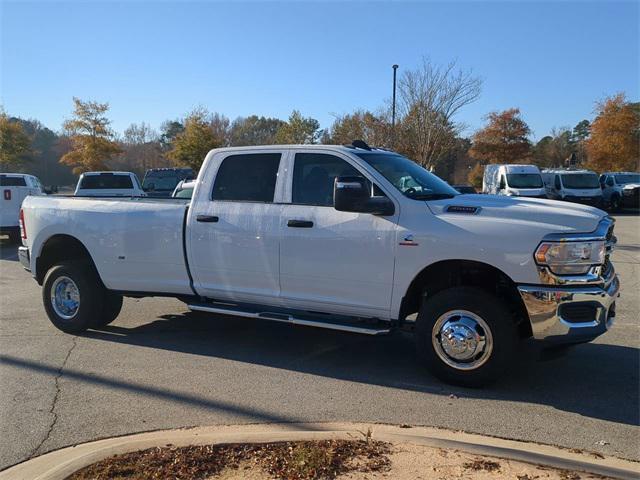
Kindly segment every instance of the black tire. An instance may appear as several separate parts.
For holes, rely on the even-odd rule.
[[[490,293],[476,287],[453,287],[437,293],[423,302],[419,312],[416,324],[416,344],[418,355],[423,359],[431,373],[445,382],[468,387],[479,387],[492,383],[502,375],[511,363],[519,342],[518,332],[511,315],[503,300]],[[443,315],[456,310],[467,311],[480,318],[490,330],[491,342],[481,326],[474,330],[485,338],[485,346],[492,342],[492,348],[485,355],[479,354],[463,361],[448,356],[443,347],[438,348],[434,344],[443,345],[439,341],[440,336],[432,337],[432,333],[440,317],[451,319],[450,325],[458,325],[463,316],[452,313],[450,318]],[[441,356],[458,366],[449,365]],[[475,367],[471,366],[474,361],[479,364]]]
[[[101,318],[106,290],[92,265],[87,262],[68,261],[56,265],[50,268],[45,277],[43,284],[42,294],[44,306],[48,317],[55,327],[67,333],[80,333],[91,327],[96,319]],[[62,310],[61,306],[55,307],[52,298],[52,290],[58,279],[63,283],[69,284],[67,278],[72,281],[78,295],[79,304],[73,314],[69,310],[69,318],[62,317],[55,309]]]
[[[91,326],[93,328],[98,328],[106,326],[115,320],[118,316],[122,308],[123,302],[123,296],[107,291],[106,290],[103,301],[103,308],[100,316],[96,317]]]
[[[622,210],[621,203],[621,199],[619,195],[615,194],[611,196],[609,203],[609,207],[610,211],[614,212],[618,212]]]

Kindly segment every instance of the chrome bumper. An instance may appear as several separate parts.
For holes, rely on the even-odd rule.
[[[530,321],[534,339],[547,341],[553,343],[579,343],[589,341],[606,332],[611,326],[615,318],[615,301],[619,296],[619,280],[616,274],[604,287],[596,286],[571,287],[523,286],[517,287],[524,302]],[[594,313],[593,318],[580,322],[570,321],[562,316],[563,305],[579,303],[592,308]]]
[[[19,248],[18,246],[18,257],[20,262],[25,269],[25,270],[30,271],[30,255],[28,247],[24,246],[20,246]]]

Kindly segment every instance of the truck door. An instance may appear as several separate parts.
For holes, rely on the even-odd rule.
[[[229,152],[220,160],[212,158],[194,197],[188,219],[187,231],[189,236],[188,251],[189,264],[194,278],[194,285],[198,293],[206,297],[244,302],[269,303],[279,296],[279,223],[282,206],[274,202],[282,152],[270,151],[262,153],[252,151],[247,153]]]
[[[294,153],[293,168],[289,168],[288,192],[290,203],[283,205],[281,221],[280,272],[281,295],[287,304],[308,310],[363,316],[384,316],[389,314],[393,279],[397,214],[392,217],[383,217],[367,214],[336,211],[333,207],[333,188],[335,176],[365,176],[344,155],[305,151]]]

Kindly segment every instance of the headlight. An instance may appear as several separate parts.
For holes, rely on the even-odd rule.
[[[548,266],[553,273],[561,275],[576,275],[588,273],[589,268],[593,265],[600,265],[604,263],[605,257],[605,241],[590,241],[588,242],[545,242],[540,245],[536,251],[535,255],[535,259],[538,264]]]

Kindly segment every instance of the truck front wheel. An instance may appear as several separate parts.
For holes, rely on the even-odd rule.
[[[426,363],[427,367],[435,376],[448,383],[471,387],[479,387],[495,381],[508,367],[514,355],[518,342],[517,330],[509,311],[501,299],[481,289],[472,287],[453,287],[437,293],[423,302],[416,323],[416,343],[418,353]]]
[[[55,327],[67,333],[79,333],[93,326],[95,319],[102,319],[105,293],[105,289],[91,265],[85,262],[75,262],[71,261],[58,264],[49,269],[44,279],[42,292],[44,307],[49,318]]]
[[[122,295],[116,294],[106,290],[103,301],[103,309],[99,316],[94,319],[91,326],[93,328],[98,328],[106,326],[115,320],[118,316],[121,310],[123,303],[123,299]]]

